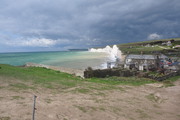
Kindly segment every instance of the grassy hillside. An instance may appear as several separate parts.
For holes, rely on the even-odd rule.
[[[147,44],[152,42],[163,41],[165,42],[166,40],[166,42],[172,40],[172,39],[179,42],[176,44],[179,44],[180,40],[180,38],[170,38],[168,39],[164,39],[154,40],[150,40],[138,42],[130,43],[118,44],[121,46],[131,46],[129,45],[133,46],[134,44],[134,46],[138,45]]]
[[[180,38],[173,38],[171,39],[165,39],[155,40],[147,41],[132,43],[121,44],[117,45],[121,51],[125,54],[140,54],[142,52],[145,54],[152,54],[154,52],[160,52],[164,54],[168,54],[166,53],[171,52],[177,53],[175,56],[177,56],[178,53],[178,55],[179,57],[180,49],[173,49],[173,46],[180,45]],[[174,40],[174,43],[173,41],[172,46],[164,46],[160,43],[157,43],[162,41],[163,42],[171,41],[169,40]],[[150,44],[150,47],[147,47],[148,44]]]
[[[69,74],[64,73],[48,69],[35,67],[16,67],[8,65],[4,65],[0,64],[0,120],[30,120],[32,117],[33,95],[37,95],[36,104],[36,108],[37,108],[35,116],[36,120],[68,120],[75,119],[79,120],[90,119],[110,120],[118,118],[118,119],[137,120],[141,119],[145,120],[154,119],[161,119],[165,120],[164,118],[175,120],[179,119],[179,109],[178,104],[179,96],[179,86],[180,82],[175,80],[180,79],[180,75],[171,79],[160,83],[147,79],[132,77],[125,78],[121,77],[111,77],[103,79],[94,78],[90,79],[82,79]],[[129,116],[129,111],[131,111],[131,116]],[[147,83],[152,83],[144,86]]]
[[[16,82],[16,84],[9,84],[12,85],[15,87],[24,88],[34,88],[37,86],[42,86],[46,88],[56,89],[61,88],[69,88],[77,86],[77,85],[84,86],[84,84],[88,89],[88,87],[90,85],[95,83],[101,85],[111,88],[112,86],[121,85],[119,84],[128,85],[140,85],[150,83],[154,83],[155,81],[149,79],[132,77],[118,77],[100,78],[82,79],[82,78],[74,76],[69,74],[56,71],[50,69],[35,67],[17,67],[8,65],[0,64],[0,82],[5,82],[12,83]],[[172,78],[173,80],[175,79],[176,81],[176,78]],[[27,85],[26,83],[32,83]],[[177,80],[179,77],[178,75]],[[88,84],[90,84],[87,86],[86,85]],[[101,86],[98,87],[101,88]]]

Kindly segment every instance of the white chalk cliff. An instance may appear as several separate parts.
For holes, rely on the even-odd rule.
[[[121,59],[121,57],[122,53],[116,45],[115,44],[112,48],[109,46],[104,47],[106,48],[100,48],[96,49],[92,48],[88,50],[91,52],[104,52],[109,54],[109,57],[111,61],[115,61],[117,58],[120,59]]]

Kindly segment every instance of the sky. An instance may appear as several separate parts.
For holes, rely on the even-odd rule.
[[[60,51],[75,48],[87,48],[104,46],[109,45],[141,41],[157,39],[174,38],[180,37],[180,0],[14,0],[0,0],[0,52],[17,52],[40,51]]]

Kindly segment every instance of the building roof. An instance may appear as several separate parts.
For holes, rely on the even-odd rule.
[[[126,59],[149,59],[153,60],[157,59],[157,56],[155,55],[135,55],[131,54],[127,56]],[[169,57],[166,56],[164,55],[158,55],[160,59],[164,59]]]
[[[180,45],[176,45],[175,47],[180,47]]]

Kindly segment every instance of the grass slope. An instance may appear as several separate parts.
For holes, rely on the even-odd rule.
[[[21,80],[23,82],[32,82],[34,84],[40,84],[45,86],[51,88],[54,86],[52,83],[59,84],[65,87],[71,87],[75,86],[76,82],[76,80],[80,80],[80,78],[74,76],[66,73],[58,72],[60,71],[55,71],[50,69],[35,67],[26,67],[28,68],[20,67],[16,67],[8,65],[0,65],[0,75],[2,78],[9,79],[13,78],[14,79]]]
[[[14,83],[9,85],[11,86],[23,89],[33,89],[36,85],[40,85],[46,88],[56,89],[61,88],[65,89],[66,88],[70,88],[80,86],[85,86],[85,89],[84,88],[81,90],[86,91],[88,90],[86,88],[89,88],[88,89],[92,87],[91,84],[93,84],[100,85],[93,89],[106,89],[115,88],[116,85],[133,85],[138,86],[136,85],[141,85],[149,83],[152,83],[157,82],[149,79],[133,77],[118,77],[100,78],[82,79],[82,78],[74,76],[69,74],[56,71],[50,69],[35,67],[17,67],[8,65],[0,64],[0,82],[12,80],[17,80],[21,82],[19,83]],[[168,81],[174,81],[180,78],[179,76],[170,79],[173,79]],[[25,84],[29,82],[32,83],[32,86],[29,86]],[[170,83],[172,82],[168,82],[166,83]]]
[[[180,38],[174,38],[170,39],[162,39],[158,40],[144,41],[140,42],[132,43],[121,44],[117,45],[121,51],[125,54],[129,54],[127,53],[134,54],[140,54],[142,52],[145,54],[152,54],[152,52],[156,51],[164,53],[166,53],[167,50],[175,51],[176,52],[180,52],[180,50],[176,50],[172,49],[172,46],[179,45],[180,45]],[[154,42],[161,41],[165,42],[166,41],[172,40],[172,39],[176,41],[172,44],[173,45],[168,47],[166,46],[161,46],[161,44],[156,44],[157,46],[154,45],[154,47],[149,47],[141,46],[147,44]]]

